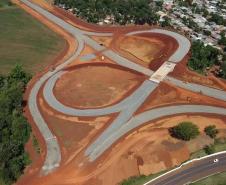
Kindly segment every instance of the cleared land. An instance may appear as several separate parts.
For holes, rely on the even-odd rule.
[[[1,32],[0,37],[0,73],[5,74],[17,63],[22,64],[25,69],[33,73],[40,71],[46,66],[53,61],[54,58],[63,50],[67,43],[59,36],[44,25],[39,22],[23,10],[19,9],[16,5],[8,6],[9,1],[5,0],[0,2],[0,20],[0,28]]]
[[[133,37],[125,37],[120,44],[120,49],[122,49],[128,52],[133,55],[142,60],[146,63],[148,64],[153,61],[156,57],[157,55],[161,55],[161,49],[163,49],[165,45],[164,44],[164,43],[159,40],[155,38],[149,38],[149,40]]]
[[[137,87],[144,79],[144,77],[134,72],[126,71],[120,68],[115,65],[93,65],[82,65],[75,70],[71,70],[60,78],[57,83],[55,87],[54,92],[58,100],[64,104],[74,107],[91,108],[110,105],[120,100],[124,96],[131,90]]]

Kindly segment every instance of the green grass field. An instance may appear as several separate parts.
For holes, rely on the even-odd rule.
[[[226,185],[226,172],[225,172],[218,174],[208,177],[204,179],[191,184],[189,185]]]
[[[0,3],[0,8],[11,6],[13,4],[8,0],[1,0]]]
[[[21,64],[28,72],[34,73],[42,70],[46,66],[53,61],[53,59],[66,46],[66,41],[47,27],[34,18],[30,15],[15,5],[9,6],[9,0],[0,0],[0,58],[0,73],[5,74],[9,72],[16,63]]]

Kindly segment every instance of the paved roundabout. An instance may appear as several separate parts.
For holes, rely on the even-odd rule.
[[[104,47],[91,38],[92,35],[101,36],[111,36],[113,33],[104,33],[84,31],[71,25],[35,4],[32,3],[26,0],[19,0],[46,18],[62,28],[72,35],[73,35],[79,45],[73,55],[68,58],[65,62],[58,66],[52,71],[45,73],[35,84],[31,90],[28,103],[31,114],[45,140],[47,148],[47,155],[42,169],[45,174],[47,174],[60,165],[61,159],[61,151],[57,139],[48,127],[39,110],[37,103],[37,95],[44,84],[43,95],[49,106],[57,111],[70,116],[100,116],[115,113],[119,113],[116,119],[112,122],[110,126],[104,130],[94,142],[89,145],[85,152],[85,154],[91,162],[96,160],[100,156],[114,143],[125,134],[147,122],[153,120],[163,117],[177,114],[192,113],[202,113],[226,115],[226,108],[203,105],[181,105],[164,107],[152,109],[134,116],[133,116],[136,111],[144,102],[151,93],[158,87],[159,83],[152,80],[152,76],[156,73],[148,69],[133,62],[113,51]],[[95,109],[78,109],[67,106],[62,103],[54,96],[53,89],[58,78],[67,72],[63,69],[78,57],[83,50],[85,45],[87,45],[97,51],[102,51],[102,54],[121,66],[125,67],[146,75],[149,79],[145,80],[133,93],[118,103],[107,107]],[[176,51],[168,58],[168,62],[176,64],[182,60],[187,54],[190,48],[190,41],[185,37],[177,33],[171,31],[155,28],[155,29],[130,32],[126,35],[134,35],[149,32],[167,35],[174,38],[179,45]],[[226,94],[224,91],[192,83],[185,83],[177,79],[167,76],[163,79],[179,87],[195,92],[218,99],[226,101]]]

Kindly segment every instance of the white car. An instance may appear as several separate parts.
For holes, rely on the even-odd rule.
[[[214,159],[213,162],[216,163],[220,161],[218,159]]]

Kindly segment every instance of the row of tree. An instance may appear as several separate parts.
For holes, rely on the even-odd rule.
[[[177,125],[169,129],[170,134],[174,137],[183,140],[188,141],[197,137],[200,133],[198,126],[194,124],[191,122],[182,122]],[[210,125],[206,127],[205,127],[204,131],[206,134],[207,135],[213,139],[215,139],[218,133],[218,130],[215,125]]]
[[[23,115],[23,94],[25,90],[27,84],[31,77],[30,75],[26,73],[22,70],[21,66],[16,66],[11,72],[8,76],[0,76],[0,184],[2,183],[7,185],[15,182],[22,173],[25,167],[29,162],[29,158],[27,154],[24,149],[24,144],[28,141],[30,134],[31,130],[29,125],[27,121]]]
[[[60,5],[64,7],[66,8],[64,9],[72,9],[74,14],[89,22],[96,23],[97,23],[104,20],[105,19],[110,16],[114,21],[115,23],[122,24],[122,25],[130,23],[141,24],[156,24],[159,19],[159,17],[156,13],[157,9],[155,8],[151,8],[149,5],[150,1],[148,0],[86,0],[88,1],[80,0],[56,0],[54,1],[55,5]]]

